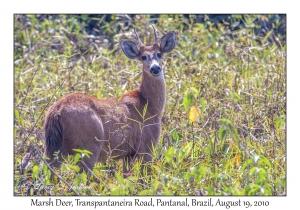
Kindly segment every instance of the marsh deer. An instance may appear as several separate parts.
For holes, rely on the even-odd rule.
[[[71,94],[62,98],[50,107],[46,115],[44,126],[45,134],[45,155],[49,157],[52,166],[59,168],[63,156],[77,153],[72,149],[84,149],[91,152],[90,158],[86,157],[82,158],[85,164],[80,168],[89,167],[91,170],[97,161],[105,163],[108,157],[115,159],[123,159],[123,174],[128,173],[130,169],[127,165],[137,159],[141,159],[143,165],[152,161],[152,151],[154,147],[158,142],[161,131],[161,120],[166,98],[166,87],[164,77],[162,59],[163,55],[169,52],[175,47],[176,35],[173,31],[166,33],[161,39],[159,44],[156,30],[153,25],[154,35],[155,40],[153,46],[144,46],[134,28],[138,44],[126,39],[120,41],[121,48],[126,56],[131,59],[135,59],[142,62],[142,78],[139,86],[135,89],[117,98],[102,99],[98,99],[92,96],[81,94]],[[60,151],[58,160],[53,154],[58,151]]]

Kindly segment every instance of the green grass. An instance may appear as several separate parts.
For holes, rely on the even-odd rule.
[[[82,195],[276,195],[286,194],[286,45],[279,33],[277,42],[269,41],[274,32],[267,33],[263,36],[257,36],[255,31],[258,27],[256,20],[263,17],[256,15],[245,15],[243,21],[252,26],[227,33],[232,24],[244,17],[233,15],[229,23],[214,24],[207,19],[202,23],[197,23],[180,15],[161,15],[156,20],[155,27],[161,32],[175,30],[177,35],[177,44],[175,49],[164,57],[165,65],[164,69],[167,88],[167,99],[162,122],[162,133],[159,143],[154,149],[154,160],[151,174],[145,175],[139,174],[140,163],[136,163],[133,169],[134,175],[126,179],[122,177],[121,162],[108,161],[107,166],[99,163],[94,167],[95,176],[88,177],[85,173],[79,173],[76,164],[81,156],[69,157],[58,172],[64,181],[50,180],[50,169],[42,162],[38,152],[43,153],[43,120],[48,107],[63,96],[71,92],[84,93],[101,98],[122,95],[139,85],[141,65],[138,61],[131,61],[122,52],[117,43],[123,36],[121,29],[126,33],[132,33],[125,25],[130,21],[124,16],[113,15],[110,22],[101,21],[98,27],[101,33],[96,42],[83,31],[88,17],[83,16],[59,15],[55,18],[39,21],[35,15],[27,15],[27,20],[16,14],[14,30],[14,151],[14,191],[16,195],[36,194],[49,195],[72,195],[76,193]],[[152,20],[149,15],[140,15],[132,20],[142,39],[148,44],[153,41],[152,30],[148,25]],[[27,170],[22,176],[19,169],[23,157],[29,150],[33,151]],[[50,189],[43,190],[38,186],[48,186]],[[68,187],[73,185],[73,191]]]

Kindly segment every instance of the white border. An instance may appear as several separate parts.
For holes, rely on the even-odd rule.
[[[64,1],[58,0],[44,1],[28,0],[18,1],[2,1],[0,8],[0,59],[1,63],[0,68],[0,88],[1,94],[0,111],[1,145],[0,150],[2,153],[0,160],[1,171],[0,192],[1,197],[0,206],[13,208],[18,207],[25,209],[33,208],[30,205],[30,198],[13,196],[13,133],[13,14],[16,13],[139,13],[201,13],[205,14],[210,13],[275,13],[287,13],[287,41],[288,45],[287,49],[287,79],[288,83],[287,126],[287,158],[288,162],[287,167],[287,197],[218,197],[224,200],[240,199],[243,200],[269,200],[270,204],[269,208],[295,207],[291,209],[297,209],[299,200],[298,195],[299,189],[299,162],[297,156],[299,153],[299,133],[296,131],[299,130],[299,83],[299,52],[299,11],[295,8],[299,8],[297,4],[283,1],[272,0],[232,1],[218,0],[210,1],[190,0],[178,1],[174,0],[156,1],[139,0],[127,1],[123,0],[101,1]],[[85,200],[98,199],[95,197],[80,197]],[[65,200],[73,200],[76,198],[70,197],[60,197]],[[124,197],[115,197],[112,199],[122,200]],[[178,197],[173,197],[173,200],[182,199]]]

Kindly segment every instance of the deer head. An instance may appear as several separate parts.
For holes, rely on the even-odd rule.
[[[174,31],[169,32],[162,37],[159,44],[158,41],[157,32],[153,25],[152,26],[154,31],[155,41],[152,46],[145,46],[141,41],[134,28],[134,32],[138,40],[138,44],[126,39],[121,40],[121,47],[124,53],[128,58],[132,59],[136,59],[142,62],[143,66],[143,74],[154,77],[159,78],[163,78],[162,65],[162,58],[165,53],[170,52],[174,48],[176,40],[176,35]]]

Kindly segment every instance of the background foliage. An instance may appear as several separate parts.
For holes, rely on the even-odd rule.
[[[14,189],[15,195],[207,195],[286,195],[286,15],[186,15],[182,14],[170,15],[89,15],[31,15],[15,15],[14,36]],[[123,94],[138,86],[140,79],[141,64],[124,56],[118,43],[122,37],[134,38],[131,26],[135,26],[144,43],[152,44],[153,36],[149,23],[155,24],[160,36],[166,31],[175,30],[177,35],[177,44],[175,49],[164,57],[165,65],[164,69],[167,87],[167,101],[163,117],[162,135],[154,153],[155,158],[150,175],[139,174],[140,163],[136,163],[133,169],[134,176],[123,179],[121,162],[110,160],[105,165],[99,163],[94,167],[92,176],[80,172],[77,164],[82,154],[89,152],[78,150],[76,157],[68,156],[58,173],[59,177],[50,178],[50,170],[42,158],[43,146],[43,122],[46,110],[54,102],[66,94],[74,92],[90,94],[99,98],[106,98]]]

